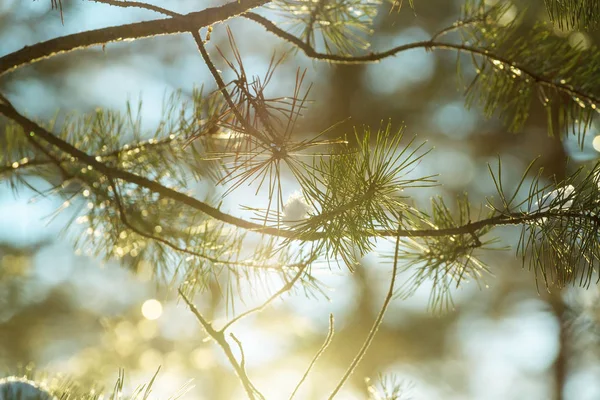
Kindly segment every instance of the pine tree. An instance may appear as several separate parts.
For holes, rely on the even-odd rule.
[[[489,254],[509,245],[542,291],[573,285],[588,288],[598,283],[597,267],[600,260],[600,164],[583,164],[550,184],[534,159],[515,185],[507,185],[502,157],[487,167],[496,193],[482,204],[471,202],[466,194],[453,198],[435,196],[427,207],[419,199],[419,192],[437,190],[436,174],[419,174],[435,152],[395,120],[383,121],[377,126],[350,126],[346,120],[332,126],[320,126],[316,135],[305,134],[303,116],[320,103],[312,97],[305,70],[298,68],[286,96],[273,96],[272,86],[280,69],[290,58],[302,53],[316,63],[363,65],[377,63],[408,51],[453,52],[466,104],[489,118],[500,118],[507,130],[526,136],[530,114],[545,110],[549,135],[558,138],[575,137],[582,148],[600,106],[600,51],[594,46],[572,42],[555,34],[558,29],[579,29],[592,34],[600,24],[600,3],[586,0],[545,1],[549,21],[531,24],[527,15],[508,2],[464,1],[461,18],[427,39],[372,52],[370,39],[375,19],[392,12],[418,16],[421,3],[371,0],[241,0],[184,14],[138,1],[94,0],[112,7],[143,9],[156,14],[154,19],[71,34],[36,43],[0,57],[0,76],[5,80],[22,67],[55,58],[75,57],[79,49],[164,35],[189,35],[218,89],[184,88],[167,97],[155,131],[143,129],[140,107],[127,103],[125,112],[101,108],[84,115],[59,114],[54,120],[36,120],[12,101],[8,90],[0,94],[1,135],[0,176],[16,189],[28,186],[43,196],[59,196],[65,200],[60,212],[77,209],[65,232],[85,232],[73,235],[75,250],[118,261],[135,272],[151,264],[156,284],[178,295],[209,337],[221,348],[248,399],[266,398],[248,371],[243,348],[248,346],[233,333],[238,321],[268,308],[292,291],[325,299],[329,296],[317,273],[323,268],[354,273],[367,255],[376,253],[389,270],[388,286],[373,324],[344,373],[334,377],[318,398],[335,398],[353,375],[371,346],[393,299],[409,297],[422,286],[430,287],[429,305],[432,313],[453,313],[452,290],[470,281],[493,285],[492,275],[498,266],[488,262]],[[288,45],[290,52],[273,55],[261,76],[248,73],[247,61],[235,38],[242,34],[229,26],[237,20],[247,20]],[[27,380],[0,380],[0,399],[18,386],[43,397],[100,399],[100,391],[57,379],[46,387]],[[379,382],[365,386],[373,399],[405,399],[405,383],[383,376]],[[207,295],[225,296],[231,317],[226,323],[215,322],[198,305],[198,299]],[[335,337],[333,314],[323,342],[298,383],[289,389],[294,396]],[[244,308],[244,288],[264,286],[270,288],[268,299],[254,308]],[[148,398],[157,375],[129,398]],[[68,18],[67,3],[51,0],[61,19]],[[43,178],[52,188],[46,191],[32,187],[31,177]],[[121,373],[114,389],[105,396],[119,398],[125,379]],[[214,45],[213,28],[227,37],[227,47]],[[194,192],[198,181],[211,186],[204,198]],[[249,186],[258,200],[237,198]],[[288,175],[299,190],[288,196]],[[507,228],[518,238],[512,241],[502,230]],[[233,201],[240,209],[228,210],[226,204]]]

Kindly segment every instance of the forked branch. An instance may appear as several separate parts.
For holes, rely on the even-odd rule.
[[[237,361],[229,343],[228,343],[222,330],[218,331],[208,322],[191,301],[183,292],[180,288],[179,290],[179,294],[210,337],[215,340],[224,352],[230,363],[233,367],[247,395],[250,400],[260,399],[264,399],[264,397],[255,387],[248,377],[243,364]],[[234,339],[239,345],[239,341],[234,338]]]

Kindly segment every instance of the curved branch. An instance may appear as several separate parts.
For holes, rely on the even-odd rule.
[[[259,23],[267,30],[295,46],[304,52],[308,57],[319,60],[342,64],[355,64],[376,63],[405,51],[415,49],[422,48],[428,51],[436,49],[451,50],[468,53],[481,56],[492,61],[497,61],[517,68],[539,85],[554,88],[570,95],[584,99],[593,104],[600,105],[600,98],[564,84],[555,82],[554,80],[536,73],[527,68],[516,64],[511,60],[487,50],[463,44],[459,44],[444,42],[439,42],[433,39],[405,44],[393,48],[382,52],[372,52],[368,54],[359,56],[349,56],[321,53],[295,36],[278,27],[271,21],[257,14],[249,12],[243,15],[243,17]]]
[[[291,394],[289,400],[292,400],[299,389],[308,376],[314,365],[320,357],[325,351],[328,347],[332,340],[334,333],[334,319],[333,314],[330,314],[329,319],[329,326],[328,333],[323,344],[322,345],[311,361],[305,372]]]
[[[79,49],[113,42],[138,39],[157,36],[184,33],[220,22],[248,11],[253,8],[262,6],[271,0],[241,0],[231,2],[219,7],[214,7],[180,16],[141,22],[87,31],[64,36],[31,45],[4,56],[0,57],[0,75],[27,64],[33,63],[59,54],[73,51]]]
[[[25,132],[30,132],[38,136],[48,143],[53,145],[73,157],[91,166],[100,173],[143,187],[191,207],[219,220],[239,227],[245,229],[278,236],[292,238],[294,237],[293,231],[287,231],[275,228],[265,227],[222,212],[206,203],[141,176],[117,168],[111,167],[103,163],[98,161],[93,157],[75,147],[69,143],[57,137],[42,127],[19,113],[11,106],[0,104],[0,113],[13,120],[23,127]]]
[[[23,127],[24,131],[33,133],[43,140],[82,162],[86,163],[102,174],[134,184],[191,207],[221,221],[253,232],[295,240],[310,241],[317,241],[325,238],[325,234],[321,232],[314,232],[300,236],[295,230],[282,229],[274,227],[266,227],[223,212],[219,209],[178,191],[164,186],[159,183],[146,178],[105,164],[56,136],[19,113],[10,105],[0,104],[0,113],[13,120]],[[579,212],[559,210],[549,210],[530,213],[518,212],[500,215],[454,227],[437,229],[379,230],[364,232],[369,235],[380,237],[436,237],[469,234],[487,227],[524,224],[545,218],[560,217],[590,219],[600,225],[600,216],[592,215],[583,211]]]
[[[259,312],[263,310],[276,299],[291,289],[300,278],[314,258],[312,257],[306,263],[302,263],[299,265],[299,269],[297,273],[276,292],[271,296],[263,303],[258,306],[248,310],[240,314],[225,324],[221,329],[221,331],[225,331],[232,325],[238,321],[254,313]]]
[[[244,366],[237,361],[229,344],[225,338],[223,331],[219,331],[215,330],[211,323],[206,320],[191,301],[191,300],[187,298],[181,289],[178,289],[179,294],[192,312],[196,317],[209,336],[217,342],[224,352],[235,371],[247,395],[250,400],[255,400],[257,394],[260,398],[264,398],[258,391],[247,376]]]

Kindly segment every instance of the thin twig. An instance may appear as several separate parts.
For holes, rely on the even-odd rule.
[[[330,314],[329,319],[329,326],[328,333],[323,344],[313,358],[307,369],[290,396],[289,400],[292,400],[302,384],[308,376],[312,368],[318,359],[324,352],[328,347],[332,340],[334,333],[334,319],[333,314]]]
[[[246,366],[245,355],[241,341],[232,333],[230,333],[230,336],[238,346],[240,353],[240,366],[244,371]],[[262,395],[251,381],[249,381],[250,384],[255,393],[259,396],[261,400],[264,400],[264,396]]]
[[[213,264],[234,265],[240,265],[243,263],[236,263],[235,261],[221,260],[202,253],[199,253],[177,245],[168,240],[146,232],[136,227],[129,221],[115,182],[109,175],[107,178],[114,190],[113,192],[119,213],[120,220],[125,226],[140,236],[159,242],[174,250],[200,258],[213,263]]]
[[[470,25],[478,23],[483,21],[483,19],[480,15],[476,17],[458,21],[454,24],[440,30],[433,35],[430,40],[434,41],[447,34],[456,30],[458,30]]]
[[[275,293],[264,302],[260,305],[240,314],[231,320],[223,326],[222,331],[226,331],[229,327],[238,321],[254,313],[262,311],[264,309],[271,303],[276,299],[291,289],[294,285],[300,278],[310,263],[315,260],[313,256],[309,261],[301,265],[298,271],[291,280],[287,282]]]
[[[269,142],[258,130],[253,127],[241,113],[233,101],[219,72],[216,68],[208,53],[200,36],[197,30],[191,31],[191,33],[196,43],[198,49],[203,59],[215,81],[218,87],[230,108],[241,125],[242,125],[246,132],[244,132],[254,137],[263,143],[269,144]]]
[[[392,299],[394,292],[398,266],[398,257],[400,241],[401,236],[397,235],[392,272],[392,277],[390,283],[389,289],[385,298],[384,302],[376,319],[363,345],[339,382],[327,400],[330,400],[334,398],[360,362],[366,353],[382,322],[386,311]]]
[[[250,400],[255,400],[257,392],[247,375],[245,370],[236,359],[231,348],[231,347],[225,338],[223,331],[216,331],[213,327],[202,315],[191,301],[186,296],[181,289],[178,289],[179,294],[210,337],[215,340],[224,352],[230,363],[233,367],[247,395]]]

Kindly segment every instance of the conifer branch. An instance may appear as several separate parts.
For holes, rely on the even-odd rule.
[[[295,231],[260,225],[225,213],[202,201],[143,177],[105,164],[54,135],[39,125],[20,114],[10,105],[0,104],[0,113],[20,124],[25,132],[30,132],[69,155],[92,167],[99,172],[114,179],[119,179],[148,189],[206,214],[218,220],[250,231],[294,240],[311,241],[317,241],[325,238],[324,232],[311,232],[299,234]],[[525,224],[548,218],[577,218],[588,219],[600,224],[600,216],[594,215],[584,211],[577,211],[555,210],[551,209],[532,213],[516,212],[503,214],[453,227],[438,229],[418,229],[390,230],[382,229],[365,231],[365,235],[377,237],[439,237],[466,234],[470,235],[474,232],[488,227]]]
[[[129,40],[134,40],[162,35],[167,35],[185,33],[218,23],[268,3],[270,0],[241,0],[231,2],[224,5],[165,19],[160,19],[92,30],[68,35],[37,43],[0,57],[0,75],[22,66],[52,57],[55,55],[93,46],[104,45],[108,43]]]
[[[191,33],[199,51],[203,59],[215,81],[219,89],[236,118],[243,127],[246,132],[243,132],[254,137],[258,140],[264,143],[269,143],[260,132],[253,127],[241,113],[236,105],[226,87],[226,85],[216,68],[206,49],[202,40],[197,30],[191,31]]]
[[[117,168],[111,167],[103,163],[98,161],[93,157],[73,146],[67,142],[57,137],[42,127],[17,112],[14,108],[0,104],[0,113],[13,120],[23,127],[25,132],[32,132],[40,137],[45,141],[63,151],[73,157],[94,167],[97,171],[111,177],[120,179],[137,185],[143,187],[203,212],[212,217],[227,223],[237,226],[241,228],[268,234],[273,234],[276,236],[293,237],[293,232],[270,228],[241,219],[222,212],[218,209],[211,206],[201,201],[177,191],[166,187],[156,182],[132,173]]]
[[[436,49],[464,52],[483,57],[488,60],[510,65],[518,69],[524,74],[528,76],[536,83],[542,86],[553,88],[572,96],[581,98],[592,104],[600,105],[600,99],[597,95],[588,93],[563,83],[558,82],[548,77],[539,74],[501,55],[485,49],[463,44],[458,44],[433,40],[420,41],[398,46],[382,52],[372,52],[366,55],[352,56],[330,54],[318,52],[314,48],[298,38],[282,29],[269,20],[255,13],[249,12],[241,15],[260,24],[268,31],[285,40],[301,50],[312,59],[341,64],[357,64],[376,63],[405,51],[416,49],[424,49],[428,51]]]
[[[216,219],[243,229],[263,234],[295,240],[310,241],[316,241],[325,238],[324,234],[320,232],[302,234],[300,239],[295,231],[260,225],[222,212],[206,203],[143,177],[105,164],[52,134],[34,122],[20,114],[12,107],[0,103],[0,113],[13,120],[23,127],[25,132],[32,132],[48,143],[70,155],[91,166],[98,171],[115,179],[120,179],[148,189],[200,211]],[[547,210],[530,213],[516,212],[499,215],[450,228],[438,229],[373,230],[365,233],[376,237],[437,237],[467,234],[489,227],[511,225],[527,224],[534,221],[557,217],[590,219],[600,224],[600,216],[593,215],[585,212],[558,210]]]
[[[146,232],[132,224],[128,217],[120,195],[118,186],[110,174],[106,176],[113,190],[114,199],[119,217],[122,223],[129,229],[138,235],[163,244],[176,251],[203,259],[217,265],[226,265],[255,268],[260,266],[242,260],[227,260],[216,258],[206,254],[190,250],[188,248],[182,247],[168,240],[153,234]],[[54,165],[61,170],[63,182],[77,177],[69,172],[61,165],[66,162],[71,162],[66,158],[59,158],[53,155],[35,140],[34,136],[28,136],[28,140],[34,147],[47,156],[50,160],[31,160],[23,166],[36,167],[46,165]],[[11,165],[0,169],[0,173],[10,170],[16,170]],[[121,151],[115,151],[103,156],[116,155]],[[168,141],[163,141],[162,144],[166,143]],[[288,267],[294,267],[293,265]]]

